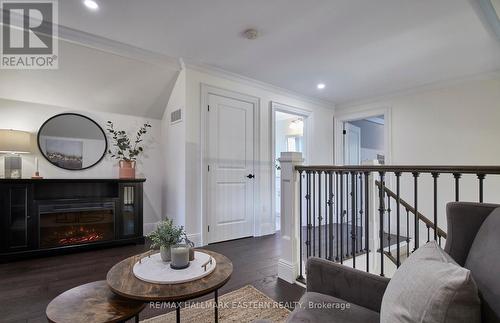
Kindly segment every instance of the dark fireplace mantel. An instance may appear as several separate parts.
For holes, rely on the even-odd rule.
[[[53,178],[33,179],[29,178],[15,179],[0,178],[0,184],[9,183],[13,183],[17,184],[22,183],[26,184],[27,183],[129,183],[133,182],[138,183],[142,183],[147,180],[144,178],[127,179],[111,178],[82,178],[78,179],[74,178]]]
[[[3,262],[34,255],[47,255],[78,250],[131,243],[144,243],[143,230],[143,185],[145,179],[26,179],[0,179],[0,262]]]

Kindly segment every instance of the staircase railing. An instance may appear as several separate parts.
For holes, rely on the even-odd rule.
[[[416,211],[410,204],[400,197],[399,198],[399,202],[401,206],[405,209],[406,213],[406,228],[408,233],[409,221],[409,214],[412,213],[413,215],[418,217],[419,221],[423,222],[426,226],[427,232],[427,242],[431,241],[430,240],[430,234],[431,228],[434,228],[434,223],[421,213]],[[390,249],[384,252],[387,257],[398,267],[402,264],[401,263],[400,256],[401,258],[400,245],[398,240],[396,251],[396,259]],[[399,196],[391,190],[386,186],[382,186],[379,181],[374,181],[378,189],[383,189],[388,199],[387,204],[391,205],[391,198],[396,202]],[[447,233],[439,227],[437,227],[437,234],[439,243],[441,246],[441,238],[447,239]],[[410,239],[408,234],[406,240],[407,246],[409,246]],[[391,235],[388,235],[388,244],[391,245]],[[407,257],[409,254],[409,248],[407,248]],[[388,220],[390,226],[390,217]]]
[[[464,175],[476,176],[477,182],[477,201],[482,203],[484,199],[484,182],[487,175],[500,175],[500,166],[307,166],[294,163],[291,172],[296,172],[297,176],[282,176],[285,180],[296,177],[297,206],[292,209],[298,220],[293,220],[298,226],[298,281],[304,280],[304,265],[307,258],[314,256],[341,263],[349,262],[350,266],[370,272],[377,271],[381,276],[385,276],[385,257],[391,258],[398,267],[401,263],[401,245],[406,244],[406,253],[416,250],[425,239],[420,237],[422,226],[427,229],[427,241],[435,240],[441,243],[447,236],[445,231],[440,226],[438,213],[443,213],[444,209],[438,207],[438,181],[446,175],[450,176],[454,183],[455,201],[460,200],[460,190],[461,180]],[[432,182],[432,200],[422,201],[432,206],[432,218],[425,217],[419,210],[419,183],[424,176],[429,176]],[[402,198],[401,187],[402,174],[411,181],[405,187],[408,195],[408,186],[413,187],[409,195],[413,199],[412,203]],[[296,196],[292,195],[282,194],[282,208],[293,201],[286,201],[287,196]],[[396,247],[396,257],[390,251]]]

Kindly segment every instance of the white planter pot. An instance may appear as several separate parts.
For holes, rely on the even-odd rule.
[[[166,247],[162,246],[160,248],[160,252],[161,258],[163,262],[170,262],[171,260],[171,251],[170,247]]]

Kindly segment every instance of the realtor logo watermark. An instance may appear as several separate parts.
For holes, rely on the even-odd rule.
[[[27,1],[15,0],[0,0],[1,16],[1,28],[0,69],[58,69],[58,11],[57,0],[31,0]]]

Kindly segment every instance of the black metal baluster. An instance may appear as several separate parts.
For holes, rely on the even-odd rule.
[[[340,181],[339,179],[340,177],[338,172],[336,172],[336,186],[337,190],[336,199],[337,203],[336,204],[336,222],[335,226],[336,232],[335,238],[336,242],[336,254],[335,261],[339,261],[339,256],[340,246],[339,242],[340,234],[340,228],[339,228],[341,212],[341,203],[342,197],[340,187]]]
[[[409,246],[410,240],[409,235],[410,231],[409,226],[409,210],[410,209],[406,208],[406,239],[407,247],[406,245],[407,253],[407,257],[409,257],[410,251],[410,244]]]
[[[302,242],[303,244],[302,223],[302,218],[303,214],[302,205],[302,198],[303,200],[302,191],[303,191],[302,186],[303,185],[302,180],[302,170],[299,170],[299,223],[299,242],[300,240],[299,249],[299,275],[298,279],[303,281],[303,267],[302,269],[303,264],[302,260],[303,256],[303,247]]]
[[[427,242],[431,241],[430,240],[430,226],[428,225],[426,225],[427,229]]]
[[[326,171],[324,172],[325,176],[324,186],[325,196],[324,222],[325,226],[324,233],[325,246],[324,251],[325,259],[328,259],[328,249],[329,245],[328,240],[328,222],[329,218],[328,214],[329,209],[330,195],[331,192],[328,191],[328,172]]]
[[[384,213],[385,209],[384,202],[384,194],[385,178],[384,180],[385,172],[380,171],[382,172],[379,172],[380,183],[379,192],[379,219],[380,223],[379,224],[380,228],[379,231],[380,249],[381,259],[380,257],[381,262],[380,267],[381,265],[381,271],[380,276],[384,276],[384,252],[383,241],[383,237]]]
[[[437,199],[437,178],[439,177],[439,173],[433,172],[432,175],[434,183],[434,240],[437,241],[437,236],[438,218]]]
[[[369,173],[365,171],[365,188],[364,186],[365,192],[365,240],[366,262],[366,272],[369,272],[369,186],[368,188],[369,180]]]
[[[346,245],[346,251],[345,256],[347,260],[349,257],[349,246],[350,242],[351,230],[349,230],[349,207],[350,197],[352,201],[352,186],[350,185],[349,178],[349,172],[346,172],[346,203],[346,207],[344,212],[346,223],[346,230],[345,234],[346,238],[345,247]],[[351,226],[352,224],[352,218],[351,220]]]
[[[311,255],[311,172],[307,170],[307,202],[306,200],[307,208],[307,226],[306,233],[307,239],[306,243],[307,249],[307,257],[308,259]]]
[[[387,237],[388,245],[388,254],[391,255],[392,255],[391,248],[391,199],[389,194],[387,192],[387,209],[388,227]]]
[[[329,214],[329,260],[333,260],[333,242],[334,238],[333,231],[333,217],[334,207],[333,203],[334,199],[338,192],[334,193],[333,188],[334,188],[333,181],[333,176],[332,172],[329,172],[329,187],[330,193]]]
[[[484,180],[486,175],[484,174],[477,174],[477,175],[479,182],[479,202],[482,203],[483,203],[483,190]]]
[[[363,242],[363,236],[364,232],[363,227],[364,223],[363,222],[363,215],[364,211],[363,206],[364,208],[363,199],[363,178],[362,173],[359,173],[359,204],[360,208],[359,212],[360,220],[360,231],[359,229],[360,235],[360,240],[358,245],[359,249],[356,249],[361,253],[363,249],[363,245],[362,240]]]
[[[315,203],[316,193],[316,170],[311,173],[313,174],[312,189],[312,194],[311,198],[312,202],[312,213],[313,211],[312,218],[312,255],[315,256],[316,254],[316,207]]]
[[[343,246],[343,216],[344,210],[343,212],[344,202],[344,175],[342,171],[340,174],[340,193],[341,191],[340,200],[340,208],[341,212],[340,217],[340,263],[343,264],[343,258],[344,253]]]
[[[356,245],[356,237],[355,233],[356,227],[356,212],[357,214],[356,205],[356,176],[355,172],[351,172],[351,209],[352,207],[351,214],[351,254],[353,257],[353,268],[356,268],[356,259],[355,255]]]
[[[318,171],[318,255],[320,259],[321,257],[321,246],[322,242],[321,235],[321,224],[322,219],[321,212],[322,200],[321,179],[322,171]]]
[[[396,223],[397,229],[396,227],[397,235],[396,233],[397,245],[397,251],[396,264],[399,269],[400,263],[401,265],[400,258],[400,199],[401,201],[400,194],[400,178],[401,174],[400,172],[396,172],[395,174],[396,178],[396,193],[397,197],[396,204],[396,217],[397,215]]]
[[[414,182],[414,207],[415,211],[414,222],[414,251],[418,249],[419,245],[419,226],[418,205],[418,181],[419,173],[417,172],[413,172]]]
[[[352,252],[354,257],[357,255],[358,251],[358,201],[359,197],[358,186],[358,177],[357,173],[353,173],[355,185],[354,190],[354,197],[355,203],[354,201],[355,206],[354,219],[354,228],[353,230],[354,234],[354,243],[353,250]]]
[[[453,173],[453,175],[455,179],[455,201],[458,202],[460,198],[460,182],[461,174],[459,173]]]

